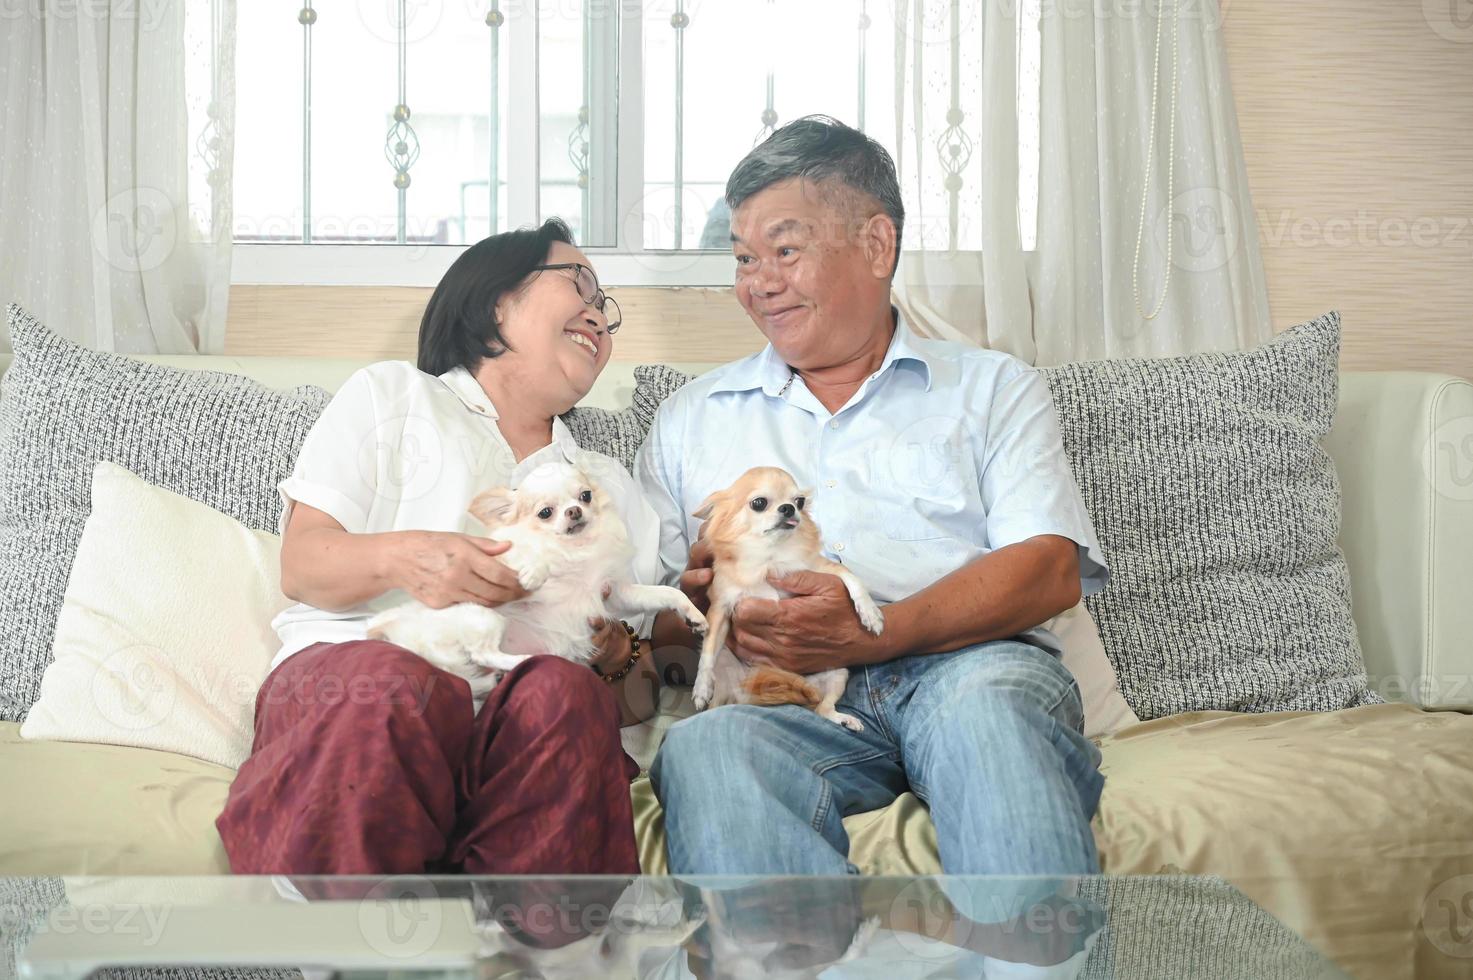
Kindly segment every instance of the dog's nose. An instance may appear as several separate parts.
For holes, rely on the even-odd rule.
[[[579,506],[574,505],[568,508],[565,513],[571,521],[578,521],[582,519],[583,513]]]
[[[795,509],[793,505],[789,503],[786,503],[779,506],[778,511],[783,517],[792,517],[795,513]]]

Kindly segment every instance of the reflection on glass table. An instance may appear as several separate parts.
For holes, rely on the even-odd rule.
[[[897,980],[950,977],[1113,978],[1330,978],[1344,975],[1301,938],[1220,878],[1182,875],[1146,877],[1012,878],[1004,877],[584,877],[580,878],[380,877],[0,878],[0,927],[5,937],[0,977],[65,980],[93,974],[112,980],[276,980],[490,978],[841,978]]]

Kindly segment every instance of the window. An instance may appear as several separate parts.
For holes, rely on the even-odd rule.
[[[908,175],[940,172],[946,158],[979,168],[978,134],[948,128],[948,108],[977,120],[981,19],[961,0],[740,0],[375,0],[297,5],[267,0],[238,7],[235,227],[237,281],[393,281],[433,283],[462,247],[492,233],[560,215],[613,283],[731,284],[724,183],[732,166],[776,125],[808,113],[828,113],[873,134],[895,155],[914,223],[908,221],[906,247],[975,249],[974,232],[944,217],[980,193],[980,180],[960,180],[958,189]],[[1022,227],[1030,230],[1037,171],[1037,31],[1019,16]],[[897,113],[916,134],[911,145],[898,145]],[[919,104],[925,95],[924,126],[903,118]],[[904,73],[904,98],[897,98],[897,72]]]

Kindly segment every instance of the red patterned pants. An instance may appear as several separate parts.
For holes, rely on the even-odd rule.
[[[235,874],[622,874],[639,872],[628,785],[638,768],[620,747],[617,699],[590,669],[552,656],[535,657],[508,673],[476,714],[466,681],[389,642],[369,640],[308,646],[280,663],[257,694],[253,751],[237,774],[217,826]]]

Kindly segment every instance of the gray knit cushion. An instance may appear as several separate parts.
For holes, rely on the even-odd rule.
[[[90,502],[91,473],[98,460],[113,461],[153,484],[206,503],[255,529],[275,532],[280,508],[276,485],[289,474],[305,435],[330,399],[327,392],[313,386],[278,392],[235,374],[173,369],[81,348],[53,333],[14,305],[6,314],[15,357],[0,389],[0,637],[0,720],[21,721],[38,696],[41,676],[50,659],[56,622]]]
[[[1250,351],[1077,363],[1043,370],[1056,404],[1064,444],[1113,575],[1105,591],[1086,599],[1127,701],[1142,721],[1192,710],[1248,711],[1331,710],[1384,700],[1369,690],[1351,610],[1349,573],[1337,541],[1340,525],[1339,487],[1333,461],[1320,444],[1337,413],[1339,315],[1332,312]]]
[[[576,408],[561,416],[581,448],[602,453],[618,460],[632,473],[636,453],[646,436],[660,403],[690,380],[690,375],[663,365],[641,365],[634,368],[635,386],[630,407],[614,412],[598,408]]]

